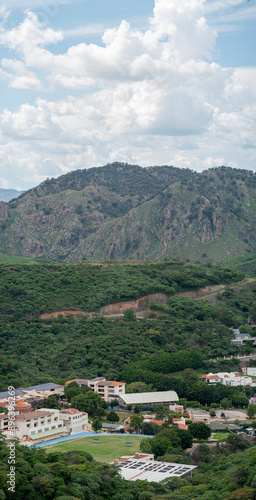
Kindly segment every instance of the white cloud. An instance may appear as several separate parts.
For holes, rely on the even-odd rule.
[[[25,20],[17,27],[0,31],[0,42],[14,52],[15,58],[2,60],[0,74],[13,88],[38,89],[39,97],[34,104],[23,103],[15,112],[6,108],[0,115],[2,165],[9,164],[11,173],[17,163],[17,177],[27,161],[29,173],[24,182],[38,183],[45,176],[59,175],[73,169],[95,166],[114,160],[128,161],[142,165],[159,164],[174,164],[199,170],[222,163],[237,166],[253,165],[255,155],[255,108],[252,104],[255,100],[255,68],[226,69],[211,60],[217,34],[207,24],[204,15],[204,0],[184,0],[179,4],[174,0],[156,0],[154,13],[145,31],[135,30],[124,20],[115,28],[107,29],[102,36],[103,45],[81,43],[70,47],[65,53],[57,53],[49,49],[49,44],[61,42],[64,34],[42,26],[33,12],[27,12]],[[46,93],[57,89],[67,90],[70,94],[56,100],[47,100]],[[39,94],[44,90],[44,100]],[[72,97],[72,88],[77,92]]]

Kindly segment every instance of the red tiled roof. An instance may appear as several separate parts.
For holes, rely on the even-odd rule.
[[[77,380],[85,382],[88,381],[90,381],[90,379],[81,379],[77,378],[77,379],[70,380],[66,382],[66,384],[73,383],[71,382],[76,382]]]
[[[159,425],[159,426],[164,424],[164,421],[158,420],[151,420],[150,423],[154,423],[158,425]]]
[[[17,416],[16,417],[17,420],[29,420],[35,418],[39,418],[43,417],[47,415],[52,415],[52,413],[53,412],[49,411],[50,412],[37,410],[31,412],[23,413]]]

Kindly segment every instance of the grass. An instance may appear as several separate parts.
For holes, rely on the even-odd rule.
[[[112,462],[115,459],[120,459],[121,456],[128,455],[134,455],[134,453],[140,451],[140,443],[143,437],[129,435],[119,436],[121,435],[106,436],[98,435],[99,441],[94,443],[93,436],[80,439],[76,439],[73,441],[66,441],[57,445],[47,447],[47,452],[66,452],[72,450],[86,451],[91,454],[96,461],[108,463]],[[126,445],[126,441],[131,442],[131,446]]]
[[[215,439],[219,442],[223,442],[226,441],[229,434],[227,433],[228,434],[223,434],[219,432],[217,432],[212,435],[214,439]]]
[[[9,255],[5,253],[0,252],[0,264],[38,264],[39,262],[29,257],[18,255]]]

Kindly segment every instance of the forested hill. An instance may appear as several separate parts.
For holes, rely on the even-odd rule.
[[[55,179],[47,180],[39,186],[28,191],[8,204],[0,202],[0,251],[13,254],[69,261],[86,259],[91,260],[111,259],[161,260],[171,257],[178,257],[184,260],[212,262],[239,255],[254,252],[256,248],[256,174],[243,170],[221,167],[203,172],[199,174],[187,169],[180,169],[168,166],[144,168],[132,165],[114,163],[104,167],[72,172]]]
[[[232,333],[230,327],[244,325],[250,316],[254,322],[256,318],[255,289],[254,279],[244,287],[243,274],[216,266],[187,265],[175,260],[163,263],[131,265],[113,262],[96,265],[85,263],[74,264],[0,265],[0,343],[1,347],[0,366],[0,390],[11,384],[18,388],[48,381],[62,381],[79,377],[105,376],[111,380],[121,380],[125,366],[140,361],[142,367],[145,360],[156,354],[162,356],[191,349],[199,352],[199,356],[188,353],[181,358],[172,360],[174,366],[181,362],[182,367],[195,367],[193,361],[207,358],[238,353],[237,348],[231,344]],[[153,308],[144,319],[137,319],[131,309],[122,317],[106,318],[97,313],[101,307],[114,302],[138,298],[145,295],[160,292],[166,294],[168,301],[163,307]],[[221,284],[232,287],[234,282],[239,282],[237,291],[229,288],[216,296],[216,302],[212,306],[203,300],[194,300],[177,294],[211,285]],[[46,318],[41,314],[71,309],[91,314],[74,316],[70,315]],[[155,388],[162,391],[171,384],[164,374],[155,379]],[[145,373],[138,372],[141,377],[149,377],[147,366]]]

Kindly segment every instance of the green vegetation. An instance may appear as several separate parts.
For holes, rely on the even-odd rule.
[[[237,349],[230,345],[231,331],[221,324],[214,308],[212,312],[207,304],[191,300],[190,317],[182,318],[183,297],[172,297],[170,304],[166,306],[165,313],[157,318],[137,320],[134,315],[116,319],[85,315],[77,318],[71,315],[54,318],[42,319],[40,314],[72,309],[79,311],[94,311],[107,304],[113,302],[137,298],[147,294],[161,292],[168,295],[197,286],[201,287],[208,284],[228,283],[241,280],[243,276],[239,273],[215,266],[186,265],[176,261],[155,264],[146,264],[129,265],[118,263],[99,265],[90,265],[86,263],[74,265],[58,264],[40,264],[36,266],[14,265],[0,266],[0,290],[1,294],[0,315],[0,336],[2,351],[0,362],[1,388],[5,389],[12,382],[16,387],[51,381],[64,381],[79,376],[84,378],[103,375],[110,379],[117,380],[122,377],[124,366],[137,361],[142,367],[150,355],[160,355],[162,366],[166,365],[162,374],[185,368],[185,354],[175,352],[191,350],[186,362],[187,367],[195,368],[203,366],[200,351],[209,356],[236,353]],[[137,376],[131,381],[127,375],[126,382],[145,382],[155,389],[161,385],[156,378],[147,382]],[[227,318],[228,326],[232,326],[236,309]],[[253,291],[248,298],[249,303],[247,309],[253,306]],[[248,313],[239,310],[239,319],[247,318]],[[169,360],[179,358],[179,364],[170,364]],[[157,369],[159,358],[151,358]],[[175,298],[176,303],[175,310],[172,305]],[[221,334],[221,342],[216,332]],[[168,311],[172,307],[171,317]]]
[[[37,264],[40,262],[39,261],[26,256],[18,255],[11,255],[0,252],[0,264]]]

